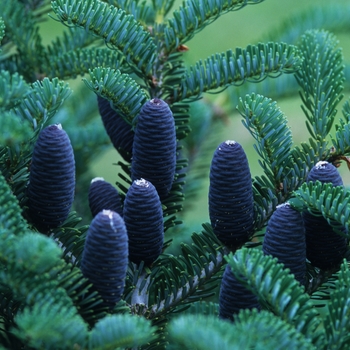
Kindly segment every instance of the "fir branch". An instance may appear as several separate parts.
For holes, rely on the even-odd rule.
[[[237,349],[295,349],[299,348],[312,350],[316,348],[303,335],[286,322],[280,319],[271,313],[266,311],[259,312],[256,310],[244,310],[235,318],[235,322],[231,324],[212,316],[210,317],[201,315],[189,316],[182,316],[171,321],[169,328],[170,338],[175,345],[173,349],[190,349],[195,348],[199,350],[222,349],[222,350]]]
[[[309,31],[303,35],[299,46],[304,59],[300,70],[296,72],[295,76],[298,83],[302,89],[300,93],[303,103],[302,108],[307,119],[306,125],[310,134],[314,139],[326,143],[325,139],[331,130],[336,112],[336,106],[343,97],[342,93],[344,80],[344,70],[342,53],[340,49],[336,48],[337,42],[334,36],[326,31]]]
[[[2,17],[0,17],[0,45],[1,43],[1,42],[3,39],[5,35],[5,25],[4,21]],[[1,49],[0,51],[1,53]]]
[[[339,119],[339,124],[335,124],[335,137],[336,138],[332,137],[333,149],[331,149],[331,158],[335,159],[339,156],[345,155],[350,153],[350,100],[348,100],[343,104],[342,112],[344,119]]]
[[[227,261],[231,268],[233,273],[237,279],[257,296],[261,305],[293,326],[315,345],[322,341],[324,337],[324,332],[315,330],[320,323],[320,319],[317,317],[317,313],[307,294],[304,293],[304,289],[295,279],[293,275],[289,274],[289,270],[284,269],[283,264],[277,263],[277,259],[263,254],[261,250],[242,248],[234,254],[230,253],[227,257]]]
[[[22,210],[19,205],[17,198],[13,194],[3,175],[0,172],[0,227],[9,239],[13,235],[22,235],[27,228],[27,224],[21,214]],[[5,240],[6,237],[3,235],[0,239]]]
[[[325,329],[328,347],[331,349],[344,349],[348,347],[350,338],[349,331],[349,325],[350,291],[349,287],[350,283],[350,273],[348,263],[344,260],[340,268],[339,276],[335,284],[335,288],[331,294],[330,299],[327,305],[328,312],[325,317],[324,325]]]
[[[42,348],[49,349],[64,349],[71,348],[72,345],[83,348],[87,348],[88,330],[87,325],[81,317],[73,309],[68,306],[60,304],[51,300],[45,300],[36,304],[31,308],[26,308],[15,317],[16,327],[13,327],[12,332],[23,342],[36,349]]]
[[[348,14],[350,10],[350,5],[345,3],[340,4],[334,3],[322,4],[312,5],[287,17],[284,21],[275,28],[269,31],[261,38],[263,42],[270,40],[286,42],[292,44],[296,44],[299,39],[307,30],[311,30],[317,28],[322,28],[333,33],[338,32],[347,32],[349,28]]]
[[[347,233],[349,229],[350,217],[350,193],[342,186],[333,186],[333,184],[328,183],[324,184],[319,181],[304,183],[295,193],[296,197],[301,200],[304,205],[310,210],[319,212],[328,222],[332,226],[332,219],[342,224],[346,229]],[[343,235],[339,229],[334,231]]]
[[[48,64],[46,68],[44,68],[45,73],[48,77],[52,78],[56,77],[60,79],[70,79],[75,78],[79,75],[83,75],[96,67],[106,68],[111,66],[115,69],[121,69],[124,58],[121,53],[116,53],[108,49],[89,48],[87,49],[77,49],[73,51],[68,51],[58,56],[53,56],[48,58]]]
[[[277,103],[265,97],[253,93],[240,100],[238,110],[243,117],[243,124],[257,142],[254,147],[261,159],[259,162],[266,175],[274,186],[276,192],[280,191],[280,185],[284,178],[288,175],[285,168],[290,158],[290,152],[293,143],[291,131],[287,124],[287,119],[277,106]]]
[[[167,52],[172,52],[180,45],[191,39],[195,34],[227,12],[239,10],[248,4],[256,4],[261,2],[264,0],[218,0],[220,1],[206,0],[197,1],[191,0],[187,0],[178,10],[173,13],[173,18],[169,19],[165,26],[161,32]]]
[[[143,1],[139,0],[102,0],[108,3],[116,7],[116,8],[123,9],[126,13],[130,14],[140,23],[146,28],[148,23],[152,21],[155,16],[154,11],[150,5],[144,0]]]
[[[55,78],[51,81],[47,78],[45,78],[41,81],[34,82],[31,86],[31,90],[28,94],[15,109],[15,112],[23,118],[28,120],[36,130],[39,126],[39,130],[46,125],[55,114],[63,102],[69,95],[71,91],[67,84]]]
[[[155,327],[152,327],[149,321],[139,317],[126,314],[119,315],[109,315],[98,321],[89,334],[89,349],[103,349],[132,348],[134,349],[152,341],[154,337]]]
[[[192,238],[193,242],[191,246],[186,244],[182,244],[181,249],[183,254],[176,258],[172,256],[166,256],[162,259],[158,259],[154,269],[152,270],[150,288],[156,288],[157,294],[155,298],[156,302],[153,306],[150,306],[151,318],[157,317],[180,305],[213,295],[210,290],[215,287],[217,274],[221,271],[224,264],[223,254],[224,250],[214,234],[209,224],[203,224],[203,231],[199,234],[193,233]],[[150,303],[155,302],[150,299]],[[142,293],[146,293],[145,289]]]
[[[90,70],[91,81],[83,79],[89,89],[90,89],[100,96],[111,101],[113,103],[113,107],[120,112],[124,119],[130,124],[134,123],[134,119],[140,110],[142,106],[146,101],[147,97],[145,93],[133,79],[127,74],[122,74],[118,69],[104,68],[97,68]]]
[[[37,79],[38,70],[42,66],[43,60],[45,56],[38,25],[32,12],[25,10],[25,5],[18,1],[4,0],[0,4],[0,13],[2,14],[6,27],[6,35],[12,44],[16,46],[16,48],[19,53],[27,53],[21,55],[21,63],[19,67],[20,73],[26,77],[28,81],[33,81]]]
[[[181,100],[186,99],[198,99],[203,92],[222,88],[221,91],[231,85],[240,85],[246,81],[258,82],[264,80],[267,76],[276,77],[284,73],[293,73],[299,69],[301,61],[297,48],[283,43],[271,43],[263,44],[261,43],[257,45],[250,45],[245,49],[237,48],[234,54],[230,49],[225,53],[213,55],[205,60],[197,62],[195,66],[191,66],[182,79],[180,87],[174,87],[179,90],[173,92],[173,96],[178,96],[177,98]]]
[[[0,105],[0,109],[9,109],[13,107],[18,104],[22,98],[26,96],[29,91],[30,87],[25,81],[22,76],[17,73],[11,74],[5,70],[0,70],[0,88],[1,94]]]
[[[59,20],[72,26],[78,26],[103,39],[108,46],[123,53],[128,61],[134,68],[136,73],[141,73],[146,76],[150,71],[155,58],[156,47],[149,33],[142,28],[132,15],[127,15],[124,10],[118,9],[97,0],[90,0],[83,2],[76,0],[56,0],[52,2],[52,8]]]

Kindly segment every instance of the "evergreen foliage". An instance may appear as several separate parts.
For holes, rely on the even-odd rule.
[[[333,32],[348,30],[348,6],[324,6],[292,18],[259,42],[212,55],[187,66],[184,61],[185,44],[199,32],[230,11],[239,11],[249,4],[258,4],[263,0],[186,0],[174,11],[175,0],[1,0],[0,9],[0,348],[5,349],[99,349],[346,349],[350,348],[348,237],[350,218],[350,195],[337,170],[343,160],[349,167],[350,141],[350,101],[340,105],[350,73]],[[222,142],[219,121],[225,114],[212,103],[201,100],[206,92],[228,97],[230,108],[237,107],[244,126],[251,135],[263,174],[252,178],[244,151],[236,141]],[[287,118],[274,99],[298,90],[310,138],[301,144],[295,143]],[[189,228],[185,225],[186,211],[198,203],[198,188],[211,170],[208,204],[211,222],[202,224],[202,229],[188,237]],[[115,185],[92,178],[90,165],[105,147],[112,144],[118,152]],[[63,31],[48,44],[44,44],[40,25],[43,20],[58,21]],[[313,176],[321,163],[331,171],[331,175]],[[85,84],[73,92],[69,86],[78,76]],[[311,254],[315,249],[322,252],[323,265]],[[62,136],[62,143],[57,145],[54,134],[44,135],[51,130]]]

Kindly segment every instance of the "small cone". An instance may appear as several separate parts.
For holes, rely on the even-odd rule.
[[[125,280],[128,264],[128,238],[124,222],[120,215],[110,210],[104,210],[97,214],[92,221],[87,234],[81,262],[81,269],[84,276],[89,279],[93,286],[99,293],[103,299],[105,306],[112,308],[120,301],[124,290]]]
[[[129,240],[129,259],[137,265],[143,260],[147,266],[152,264],[162,252],[164,233],[163,215],[161,203],[155,187],[149,182],[143,179],[133,181],[126,195],[124,203],[124,218],[127,229]]]
[[[88,197],[90,209],[93,217],[95,217],[98,213],[104,209],[108,209],[116,212],[123,217],[123,211],[121,199],[118,190],[113,186],[100,177],[92,179],[89,189]]]
[[[270,218],[267,226],[263,244],[263,253],[277,258],[279,262],[284,264],[285,268],[288,268],[295,278],[302,285],[304,285],[306,281],[306,254],[305,231],[302,216],[300,213],[292,208],[289,203],[285,203],[276,207],[276,209]]]

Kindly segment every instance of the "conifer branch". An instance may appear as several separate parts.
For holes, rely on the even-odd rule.
[[[114,67],[114,69],[120,69],[123,64],[124,58],[120,53],[116,53],[108,49],[89,48],[87,49],[77,49],[73,51],[68,51],[58,56],[53,56],[48,59],[49,63],[45,71],[48,77],[52,78],[56,77],[60,79],[70,79],[75,78],[80,75],[82,76],[92,70],[96,67],[106,68],[110,67]]]
[[[290,152],[293,143],[291,131],[287,124],[287,119],[277,106],[277,103],[260,95],[251,94],[246,96],[245,100],[241,99],[238,110],[243,117],[243,124],[248,130],[257,142],[254,147],[261,159],[259,162],[266,175],[275,187],[276,191],[280,191],[280,187],[281,183],[287,174],[286,173],[285,167],[290,157]]]
[[[328,183],[323,184],[320,181],[304,183],[295,193],[296,197],[302,201],[309,210],[315,210],[327,219],[328,223],[332,225],[332,219],[342,224],[346,229],[347,233],[349,229],[350,217],[350,193],[345,190],[343,186],[334,186]],[[334,230],[338,233],[343,235],[345,235],[338,230]]]
[[[112,101],[114,107],[120,112],[123,117],[129,124],[133,123],[135,117],[138,113],[143,105],[146,101],[147,97],[145,93],[134,80],[127,74],[122,74],[118,69],[104,68],[98,68],[100,67],[90,70],[91,81],[83,79],[89,89],[90,89],[100,96],[109,100]]]
[[[149,33],[144,30],[132,15],[127,15],[124,10],[118,9],[113,6],[110,6],[98,0],[90,0],[83,2],[76,0],[56,0],[52,2],[52,8],[59,20],[71,26],[78,26],[103,39],[108,46],[121,52],[125,55],[127,62],[131,64],[134,68],[136,73],[149,74],[155,59],[155,55],[156,47]]]
[[[283,264],[277,263],[277,259],[267,255],[263,255],[262,250],[242,248],[235,253],[237,254],[230,253],[227,257],[227,261],[231,268],[233,273],[237,279],[257,296],[261,305],[292,325],[315,345],[324,340],[324,330],[315,330],[321,322],[308,295],[304,293],[303,287],[295,280],[293,275],[289,274],[289,270],[285,270]]]
[[[257,45],[250,45],[245,49],[237,48],[235,54],[230,50],[225,53],[213,55],[205,60],[197,62],[195,66],[191,66],[182,79],[178,91],[174,91],[173,96],[177,96],[179,100],[188,99],[196,99],[200,97],[203,92],[220,89],[223,90],[230,85],[240,85],[246,81],[258,82],[264,80],[267,76],[276,77],[284,73],[293,73],[298,70],[301,62],[298,52],[295,46],[289,46],[285,44],[272,43],[264,44],[261,43]]]
[[[300,70],[296,72],[295,76],[298,83],[301,87],[300,96],[303,102],[302,108],[307,119],[306,125],[311,136],[316,140],[323,142],[331,130],[336,112],[336,107],[343,96],[342,92],[344,79],[344,71],[343,60],[341,50],[336,48],[337,43],[334,36],[326,31],[309,31],[303,35],[300,47],[301,52],[304,59]]]
[[[227,12],[239,10],[249,4],[256,4],[261,2],[264,0],[218,0],[220,1],[206,0],[197,1],[191,0],[187,0],[178,10],[173,13],[173,18],[169,19],[165,26],[160,32],[163,38],[167,52],[172,52],[180,45],[191,39],[196,33],[214,21],[219,17]]]
[[[31,87],[31,90],[15,109],[16,114],[27,120],[32,124],[35,130],[39,126],[39,130],[55,115],[58,109],[66,98],[68,97],[71,91],[67,83],[65,83],[56,78],[51,81],[47,78],[45,78],[41,81],[34,82]]]

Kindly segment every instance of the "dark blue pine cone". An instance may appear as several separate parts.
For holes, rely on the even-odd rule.
[[[143,179],[133,181],[128,191],[124,203],[124,219],[128,234],[129,240],[129,259],[137,265],[143,260],[147,266],[151,264],[158,258],[162,251],[164,236],[163,214],[160,200],[156,190],[152,183]]]
[[[154,98],[144,104],[138,116],[133,146],[133,156],[131,166],[131,176],[132,180],[143,178],[152,183],[158,191],[159,196],[162,200],[167,197],[172,185],[174,179],[176,163],[176,136],[175,125],[173,115],[167,103],[160,99]]]
[[[98,106],[99,112],[101,116],[104,126],[109,137],[112,143],[115,148],[123,158],[125,160],[129,162],[132,156],[132,148],[134,136],[134,132],[132,129],[131,125],[126,122],[111,106],[109,101],[97,95]]]
[[[232,273],[230,265],[226,265],[221,284],[219,298],[219,318],[224,319],[233,320],[233,315],[238,314],[240,310],[247,309],[260,308],[257,297],[250,291],[245,288],[236,278]]]
[[[214,232],[220,241],[231,249],[236,249],[247,241],[252,233],[254,220],[254,207],[251,175],[247,158],[243,149],[239,143],[229,140],[220,144],[214,153],[210,169],[209,204],[209,214],[212,227]]]
[[[306,256],[313,266],[326,270],[336,268],[342,261],[345,256],[347,249],[347,240],[343,237],[335,232],[332,227],[334,226],[345,234],[345,228],[336,222],[332,222],[331,226],[324,217],[317,213],[314,215],[309,212],[303,212],[303,218],[305,227],[306,241]],[[331,183],[335,186],[343,186],[343,181],[336,167],[330,163],[324,161],[320,161],[313,167],[308,175],[307,180],[314,182],[318,180],[323,183]]]
[[[306,253],[305,232],[304,225],[301,213],[292,208],[289,203],[285,203],[276,207],[276,209],[270,218],[267,226],[263,244],[263,253],[277,258],[279,262],[284,264],[285,268],[289,268],[291,273],[294,274],[295,278],[301,285],[305,285],[306,271]]]
[[[95,177],[91,182],[89,189],[88,197],[90,209],[93,217],[95,217],[98,213],[104,209],[108,209],[116,212],[123,217],[123,211],[121,199],[118,190],[111,184],[100,177]]]
[[[75,185],[75,163],[73,151],[69,137],[60,124],[55,124],[47,127],[41,131],[34,147],[30,169],[29,183],[28,188],[28,215],[36,227],[40,230],[46,230],[60,226],[67,218],[71,208],[74,199]]]
[[[103,299],[105,306],[112,308],[120,301],[124,290],[126,274],[128,265],[128,238],[124,222],[120,215],[110,210],[101,210],[92,221],[87,234],[81,261],[81,269],[84,276],[89,279],[93,286],[99,293]]]

